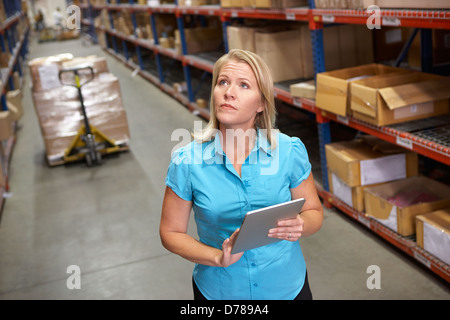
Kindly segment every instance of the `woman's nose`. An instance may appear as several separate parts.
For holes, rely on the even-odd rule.
[[[225,97],[230,99],[234,99],[236,97],[235,94],[235,90],[233,85],[229,85],[231,86],[228,86],[225,92]]]

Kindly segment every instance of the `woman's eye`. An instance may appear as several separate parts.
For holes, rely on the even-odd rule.
[[[247,89],[249,88],[248,84],[244,83],[241,83],[241,87]]]
[[[226,80],[219,80],[218,84],[221,85],[226,85],[227,81],[226,83]]]

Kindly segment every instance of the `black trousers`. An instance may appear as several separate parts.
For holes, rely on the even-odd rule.
[[[295,300],[313,300],[312,293],[309,286],[307,272],[305,276],[305,281],[302,289],[298,295],[293,299]],[[193,278],[192,280],[194,296],[194,300],[207,300],[202,294],[198,288]]]

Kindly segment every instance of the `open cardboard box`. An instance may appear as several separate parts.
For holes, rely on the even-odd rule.
[[[444,208],[450,207],[450,187],[444,184],[426,177],[419,176],[386,183],[378,186],[370,187],[364,189],[364,193],[366,214],[378,220],[379,222],[403,236],[409,236],[415,234],[416,230],[415,221],[416,216]],[[398,204],[400,195],[408,201],[401,205]],[[412,201],[414,197],[419,197],[424,201]]]
[[[443,261],[444,262],[450,265],[450,208],[446,208],[422,215],[418,215],[416,218],[416,241],[419,246]]]
[[[448,113],[449,109],[450,88],[450,78],[419,72],[390,74],[358,80],[351,83],[351,109],[354,117],[377,126],[381,126],[419,119]]]
[[[351,91],[350,84],[351,82],[359,79],[397,72],[409,72],[404,69],[377,64],[368,64],[360,66],[341,69],[317,74],[316,81],[316,106],[321,109],[328,111],[341,116],[346,116],[351,114],[350,105],[350,95]]]

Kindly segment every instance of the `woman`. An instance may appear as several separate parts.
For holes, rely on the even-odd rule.
[[[213,72],[211,99],[211,119],[205,130],[194,134],[194,141],[174,153],[167,175],[160,228],[161,241],[166,249],[195,263],[193,275],[194,299],[277,299],[312,299],[307,280],[305,263],[298,240],[319,231],[323,218],[323,210],[316,191],[306,150],[299,138],[291,138],[274,130],[275,112],[272,78],[268,67],[260,57],[253,53],[241,50],[232,50],[216,62]],[[280,221],[277,227],[270,230],[268,236],[285,240],[237,254],[230,254],[244,216],[249,211],[299,198],[306,198],[306,203],[297,218]],[[199,241],[186,234],[191,208],[194,212]]]

